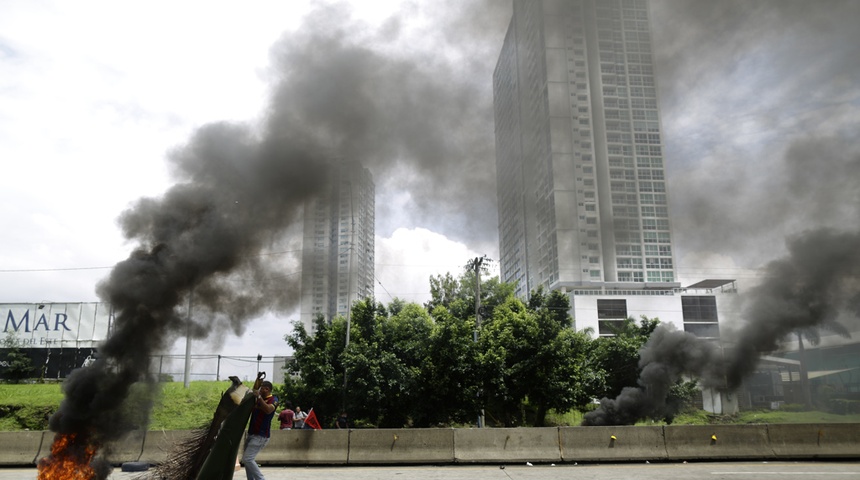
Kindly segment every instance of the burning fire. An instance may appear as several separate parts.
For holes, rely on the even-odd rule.
[[[90,463],[97,451],[97,447],[86,440],[78,437],[78,434],[61,434],[57,433],[51,448],[51,455],[40,460],[38,467],[38,480],[92,480],[96,478],[96,472]]]

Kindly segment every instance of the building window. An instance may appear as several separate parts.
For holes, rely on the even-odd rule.
[[[682,313],[684,322],[718,322],[716,302],[715,296],[682,296]]]
[[[598,319],[616,319],[625,320],[627,317],[627,312],[626,299],[598,299],[597,301]]]
[[[598,330],[600,335],[614,335],[622,325],[627,318],[626,299],[597,299],[598,313]]]

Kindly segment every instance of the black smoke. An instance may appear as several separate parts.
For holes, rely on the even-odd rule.
[[[480,201],[466,202],[476,191],[492,192],[492,113],[487,100],[491,75],[474,79],[466,73],[468,64],[495,61],[486,55],[488,37],[471,43],[471,52],[455,59],[418,49],[403,51],[389,48],[401,34],[400,20],[393,19],[376,31],[352,19],[348,7],[336,4],[317,7],[296,32],[284,35],[272,49],[271,100],[260,124],[213,123],[199,128],[186,143],[168,154],[176,183],[160,197],[140,199],[118,218],[125,237],[138,247],[96,287],[100,298],[112,306],[114,319],[109,337],[99,348],[100,356],[93,366],[74,371],[64,384],[65,399],[50,423],[53,432],[78,434],[78,443],[105,447],[131,430],[145,428],[156,382],[148,370],[150,356],[164,350],[177,336],[189,334],[199,338],[230,331],[242,335],[245,323],[269,311],[287,311],[298,303],[299,275],[285,275],[285,264],[297,268],[297,259],[281,253],[298,250],[298,243],[283,235],[297,224],[303,204],[320,192],[334,157],[361,162],[380,183],[397,177],[401,188],[411,192],[415,216],[430,214],[443,225],[448,211],[471,214],[485,228],[468,230],[495,236],[495,195],[482,195]],[[435,12],[440,28],[433,34],[456,43],[466,31],[460,17],[474,7],[456,4]],[[192,322],[187,318],[190,305],[194,313]],[[390,210],[404,209],[405,205],[391,205]]]
[[[676,330],[671,324],[661,324],[656,328],[640,351],[640,374],[637,387],[625,387],[615,399],[603,398],[598,408],[584,415],[582,425],[631,425],[641,419],[649,418],[662,419],[673,414],[673,406],[666,402],[670,389],[683,375],[695,372],[704,379],[703,385],[711,387],[719,386],[719,373],[712,370],[719,368],[720,352],[716,345],[710,342],[704,341],[689,333]]]
[[[820,229],[792,237],[787,243],[789,256],[769,263],[766,268],[766,280],[749,291],[744,309],[745,325],[732,335],[731,354],[726,361],[726,388],[730,390],[739,387],[744,378],[754,370],[760,355],[778,350],[781,341],[799,333],[815,344],[822,331],[848,337],[852,328],[856,327],[860,309],[860,232],[845,232],[828,229]]]
[[[824,331],[848,338],[860,315],[860,232],[849,232],[818,228],[790,238],[787,243],[788,256],[768,263],[764,282],[744,293],[743,324],[738,330],[724,334],[724,348],[718,348],[717,343],[678,331],[668,325],[660,325],[640,351],[638,387],[626,387],[616,399],[602,399],[599,408],[584,416],[583,425],[626,425],[645,418],[661,419],[674,413],[666,401],[671,385],[686,375],[697,379],[703,387],[734,392],[756,368],[761,356],[778,350],[782,343],[800,335],[815,345]]]

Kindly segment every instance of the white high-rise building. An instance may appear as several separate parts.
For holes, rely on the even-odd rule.
[[[323,195],[305,203],[302,266],[301,307],[300,319],[310,332],[313,321],[320,314],[329,322],[336,316],[346,316],[349,308],[355,302],[374,295],[374,252],[375,188],[370,171],[357,162],[345,160],[333,160],[329,181]]]
[[[663,289],[677,287],[664,167],[663,144],[649,26],[648,0],[513,0],[513,15],[494,74],[494,92],[499,215],[501,280],[518,283],[518,295],[523,297],[539,286],[570,291],[576,289]]]
[[[681,289],[677,279],[667,194],[662,132],[651,42],[648,0],[513,0],[513,14],[494,74],[494,91],[501,281],[517,283],[517,296],[525,298],[538,287],[568,292],[577,329],[591,329],[598,335],[612,335],[618,323],[628,318],[653,317],[701,337],[720,338],[719,316],[736,316],[734,280],[709,279]]]

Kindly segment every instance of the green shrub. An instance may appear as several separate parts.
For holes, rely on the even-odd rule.
[[[14,413],[13,417],[21,428],[27,430],[47,430],[50,418],[58,408],[51,406],[23,406]]]
[[[808,410],[806,406],[802,404],[797,404],[785,403],[780,406],[779,409],[786,412],[802,412]]]

